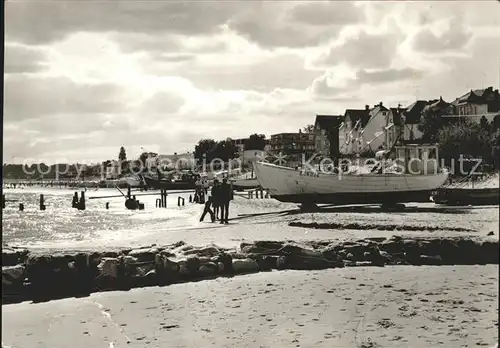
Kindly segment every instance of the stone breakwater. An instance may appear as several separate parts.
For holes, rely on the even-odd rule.
[[[86,296],[93,292],[112,290],[126,290],[137,287],[152,286],[162,286],[174,283],[193,281],[216,277],[275,270],[316,270],[339,267],[401,265],[454,265],[499,264],[499,241],[495,240],[460,237],[438,238],[405,238],[394,236],[389,238],[369,238],[353,241],[315,241],[298,244],[290,241],[259,241],[251,243],[242,243],[238,249],[226,249],[215,246],[197,247],[181,242],[163,246],[151,246],[134,249],[102,252],[43,255],[24,249],[4,247],[2,251],[2,304],[31,300],[44,301],[60,298]]]

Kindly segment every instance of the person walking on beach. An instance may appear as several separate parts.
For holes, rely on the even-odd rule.
[[[219,191],[221,216],[221,224],[228,224],[229,206],[230,201],[232,198],[232,191],[231,187],[227,182],[227,178],[224,178]]]
[[[214,184],[211,190],[212,204],[213,204],[215,219],[219,219],[219,220],[223,217],[219,218],[220,196],[220,192],[219,194],[220,188],[219,181],[215,178],[214,183]]]
[[[205,204],[204,210],[200,219],[200,222],[204,222],[203,221],[207,213],[209,213],[211,218],[211,222],[215,222],[215,218],[214,213],[211,209],[211,206],[213,202],[212,199],[212,197],[208,197],[208,198]]]

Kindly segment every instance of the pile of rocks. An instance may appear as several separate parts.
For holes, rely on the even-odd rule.
[[[2,248],[2,263],[3,304],[28,300],[41,300],[88,295],[92,292],[110,290],[125,290],[136,287],[163,285],[238,274],[287,269],[312,270],[351,266],[418,265],[498,264],[498,240],[478,240],[467,238],[403,238],[394,236],[390,238],[370,238],[354,241],[343,241],[307,242],[300,245],[294,242],[262,241],[241,244],[240,248],[231,250],[213,246],[199,248],[187,245],[183,242],[160,247],[155,245],[132,250],[119,251],[46,255],[35,254],[24,249]]]

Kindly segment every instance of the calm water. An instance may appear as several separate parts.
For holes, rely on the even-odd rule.
[[[145,203],[145,211],[130,211],[125,208],[123,197],[114,198],[92,199],[88,198],[120,194],[117,190],[111,189],[87,190],[86,195],[86,211],[80,211],[71,207],[74,190],[64,189],[36,188],[25,188],[23,189],[4,189],[7,202],[2,216],[3,230],[3,242],[12,245],[45,246],[66,244],[70,245],[100,243],[111,242],[119,245],[122,241],[162,229],[190,227],[197,220],[199,205],[187,205],[181,208],[177,207],[177,196],[184,196],[187,204],[189,194],[173,194],[168,197],[168,209],[155,208],[156,199],[160,196],[149,196],[137,197],[140,201]],[[39,194],[44,194],[46,211],[39,211]],[[19,203],[24,203],[24,211],[19,211]],[[106,201],[110,203],[109,210],[105,208]]]

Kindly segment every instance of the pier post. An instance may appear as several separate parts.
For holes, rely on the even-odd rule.
[[[185,200],[184,198],[179,196],[178,199],[178,205],[180,208],[181,204],[183,207],[185,204]]]
[[[109,202],[106,202],[106,209],[109,209]]]
[[[162,201],[159,197],[157,200],[156,198],[156,208],[161,207]]]
[[[130,186],[128,186],[127,191],[127,198],[129,198],[130,200],[131,196],[131,190]]]
[[[19,205],[19,211],[24,211],[24,205],[25,204],[21,203]]]
[[[72,208],[78,208],[79,202],[78,194],[79,193],[75,192],[73,197],[72,204]]]
[[[5,194],[2,194],[2,209],[4,209],[6,205],[5,204]]]
[[[40,210],[45,210],[46,208],[46,207],[44,203],[44,195],[42,194],[40,194],[40,199],[39,204]]]
[[[265,198],[269,198],[270,194],[269,196],[269,191],[266,190]]]
[[[192,195],[189,195],[189,203],[192,203],[193,199],[192,200]]]
[[[260,198],[263,199],[264,197],[264,193],[262,188],[260,188]]]
[[[161,203],[160,207],[165,208],[167,208],[167,190],[165,189],[161,189]]]
[[[85,192],[83,191],[81,191],[81,196],[79,201],[78,208],[80,210],[84,210],[86,209],[85,198]]]

